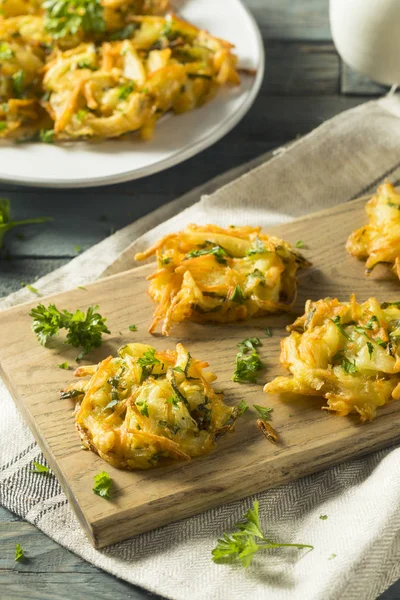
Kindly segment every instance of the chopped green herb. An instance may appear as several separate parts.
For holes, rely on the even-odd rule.
[[[265,281],[265,277],[263,273],[258,269],[254,269],[253,272],[247,275],[248,277],[252,277],[257,278],[261,280],[261,282],[263,282]]]
[[[8,127],[7,122],[5,121],[0,121],[0,132],[3,131],[5,131]]]
[[[105,324],[106,320],[97,312],[98,306],[90,306],[85,314],[79,309],[72,313],[66,310],[61,311],[52,303],[46,308],[43,304],[39,304],[36,308],[32,309],[29,314],[33,319],[32,328],[38,339],[42,345],[46,345],[47,340],[51,337],[58,334],[59,330],[64,328],[68,331],[66,339],[66,343],[74,347],[82,347],[83,351],[77,356],[76,360],[79,361],[91,350],[100,346],[102,342],[102,333],[110,333]]]
[[[80,253],[82,249],[83,248],[79,245],[76,245],[74,249],[76,253]]]
[[[20,71],[15,72],[12,76],[12,80],[15,94],[19,98],[21,97],[23,89],[23,84],[25,77],[25,73],[23,69],[18,70]]]
[[[239,285],[236,285],[233,294],[230,300],[239,304],[244,304],[245,302],[245,297],[241,288]]]
[[[161,257],[159,260],[161,265],[164,266],[168,265],[172,260],[172,258],[170,257]]]
[[[33,286],[29,284],[25,284],[24,287],[33,293],[37,295],[40,295],[39,291]]]
[[[130,325],[129,326],[129,330],[133,332],[136,331],[137,331],[137,326],[134,324]]]
[[[367,344],[368,351],[370,360],[372,359],[373,349],[373,345],[372,343],[368,341]]]
[[[270,414],[273,409],[269,407],[265,407],[258,405],[253,405],[253,406],[258,412],[263,420],[271,420],[271,416]]]
[[[388,347],[387,346],[387,343],[378,336],[378,337],[375,338],[375,342],[380,346],[384,348]]]
[[[264,244],[263,244],[259,238],[257,238],[255,242],[254,247],[248,250],[247,249],[246,255],[249,256],[268,252],[265,248]]]
[[[337,555],[333,553],[328,557],[328,560],[332,560],[332,559],[336,558]]]
[[[313,549],[313,546],[307,544],[277,543],[267,539],[261,529],[259,518],[259,505],[257,500],[244,516],[244,520],[240,522],[236,525],[237,531],[232,534],[223,533],[223,537],[217,540],[217,545],[212,551],[212,558],[215,563],[239,563],[245,568],[250,565],[256,553],[261,550],[285,547],[308,548]]]
[[[351,338],[344,330],[342,325],[341,324],[341,320],[340,316],[335,316],[334,318],[330,319],[335,325],[340,332],[346,339],[351,340]]]
[[[140,401],[136,401],[136,406],[140,407],[139,408],[139,412],[144,416],[149,417],[148,407],[148,403],[144,400]]]
[[[46,31],[55,39],[59,39],[68,36],[76,34],[81,28],[84,33],[100,33],[105,31],[105,21],[103,17],[103,9],[100,0],[45,0],[42,5],[45,11],[45,19],[44,23]]]
[[[12,59],[15,55],[14,51],[12,49],[8,43],[4,42],[0,43],[0,60],[8,60]]]
[[[67,370],[71,367],[69,367],[69,363],[68,362],[64,362],[59,364],[58,363],[58,367],[61,369]]]
[[[161,361],[156,358],[155,355],[156,350],[153,348],[151,348],[145,352],[142,357],[138,359],[138,363],[142,368],[142,380],[143,380],[150,376],[152,372],[155,365],[161,364]]]
[[[318,517],[322,520],[326,520],[328,519],[328,515],[321,515]]]
[[[252,337],[254,338],[247,338],[238,344],[239,351],[246,355],[249,351],[255,351],[256,347],[258,347],[262,345],[260,339],[256,337]]]
[[[266,327],[264,330],[265,333],[267,337],[272,337],[272,331],[270,327]]]
[[[17,562],[23,559],[24,559],[25,556],[24,551],[22,547],[19,543],[16,544],[15,555],[15,561]]]
[[[400,204],[391,202],[392,201],[388,201],[387,204],[389,206],[393,208],[395,208],[400,211]]]
[[[90,69],[88,70],[94,71],[98,70],[98,67],[87,61],[83,60],[82,60],[77,63],[77,68],[80,69]]]
[[[79,109],[76,114],[77,119],[81,122],[83,121],[85,117],[88,113],[89,112],[85,109]]]
[[[79,390],[73,389],[71,390],[65,391],[60,394],[60,399],[69,399],[78,397],[84,395],[84,392]]]
[[[83,286],[78,286],[78,290],[79,289],[86,291],[88,291],[86,290],[88,289]]]
[[[239,383],[253,382],[254,384],[257,380],[257,375],[258,371],[262,369],[263,365],[256,351],[253,351],[252,354],[246,354],[238,353],[236,357],[236,366],[234,374],[232,380]]]
[[[243,415],[246,412],[249,407],[245,401],[243,399],[236,408],[236,413],[238,417]]]
[[[111,497],[110,493],[112,485],[112,480],[108,473],[103,471],[94,476],[94,482],[95,484],[93,488],[93,492],[103,498],[109,500]]]
[[[118,404],[118,400],[117,398],[113,398],[103,409],[103,411],[105,411],[112,408]]]
[[[217,262],[221,264],[227,264],[226,256],[227,257],[229,256],[225,249],[218,245],[212,245],[212,242],[206,242],[206,246],[212,246],[196,250],[193,250],[187,253],[186,258],[196,258],[205,255],[214,255]]]
[[[1,249],[4,236],[8,231],[17,226],[23,225],[32,224],[44,223],[50,220],[50,218],[42,217],[17,221],[10,221],[10,203],[9,199],[5,198],[0,198],[0,247]]]
[[[348,374],[353,374],[357,372],[357,368],[355,362],[356,361],[351,361],[345,357],[343,357],[341,365],[344,371]]]
[[[302,248],[305,248],[306,246],[304,242],[305,241],[299,240],[297,242],[296,240],[295,247],[300,249]]]
[[[49,472],[49,468],[46,466],[39,463],[35,461],[33,461],[34,470],[32,468],[30,472],[35,473],[47,473]]]
[[[165,401],[165,404],[170,404],[173,406],[177,407],[179,403],[179,399],[175,394],[169,398]]]
[[[41,130],[39,134],[40,141],[51,144],[54,143],[54,132],[53,128],[48,130]]]
[[[392,306],[400,307],[400,301],[396,301],[392,302],[384,302],[381,306],[382,309],[385,309]]]
[[[127,84],[120,87],[119,86],[118,97],[121,100],[126,100],[133,91],[134,89],[134,85],[132,82],[131,84]]]

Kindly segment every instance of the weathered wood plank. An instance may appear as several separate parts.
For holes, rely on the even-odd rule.
[[[327,41],[331,40],[331,36],[329,24],[329,15],[328,2],[320,0],[243,0],[254,15],[260,27],[264,37],[272,39],[309,40]]]
[[[389,87],[378,84],[372,81],[367,77],[357,72],[352,69],[341,60],[340,91],[340,93],[348,95],[369,96],[381,96],[389,91]]]

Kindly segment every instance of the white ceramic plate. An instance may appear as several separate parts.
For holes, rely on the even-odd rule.
[[[243,76],[240,87],[224,89],[209,103],[200,108],[182,115],[167,115],[157,124],[153,139],[149,142],[143,142],[133,135],[128,139],[102,141],[97,143],[79,142],[70,142],[57,145],[30,143],[17,145],[4,142],[0,146],[0,181],[35,186],[65,188],[86,187],[116,183],[135,179],[155,173],[182,162],[213,144],[231,130],[247,112],[255,99],[263,78],[264,58],[262,39],[254,19],[239,0],[186,0],[181,8],[180,15],[202,28],[235,44],[240,66],[258,70],[255,77]]]

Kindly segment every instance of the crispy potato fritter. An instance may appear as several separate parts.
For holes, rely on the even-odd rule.
[[[386,183],[378,188],[378,192],[367,204],[366,209],[369,219],[369,224],[353,232],[349,238],[346,247],[350,254],[360,259],[366,259],[366,273],[369,274],[378,263],[388,263],[393,265],[392,269],[400,280],[400,195],[390,183]]]
[[[102,458],[117,468],[134,469],[147,469],[177,461],[188,461],[192,458],[209,453],[215,448],[216,440],[231,429],[243,410],[240,405],[234,408],[224,405],[222,392],[216,392],[209,383],[217,378],[211,373],[205,373],[204,369],[209,364],[194,359],[180,343],[175,350],[159,352],[147,345],[135,343],[120,348],[118,358],[109,357],[97,365],[79,367],[74,374],[79,377],[91,376],[89,380],[81,380],[67,387],[61,394],[62,398],[73,398],[78,401],[76,409],[76,424],[84,446],[95,452]]]
[[[287,243],[275,237],[262,234],[260,227],[232,227],[225,229],[212,225],[203,226],[189,225],[184,231],[166,236],[146,251],[136,255],[135,260],[144,260],[156,253],[157,259],[157,270],[148,277],[150,281],[149,294],[158,304],[149,332],[154,332],[159,322],[163,320],[162,334],[169,335],[172,324],[187,320],[199,321],[230,322],[281,311],[289,311],[296,297],[296,273],[299,268],[309,266],[308,262]]]
[[[292,377],[277,377],[265,386],[264,391],[272,394],[289,393],[323,397],[328,401],[325,410],[335,411],[339,415],[358,413],[362,421],[371,420],[375,417],[377,407],[384,405],[391,400],[400,398],[400,303],[385,303],[380,305],[374,297],[359,305],[352,295],[349,303],[341,303],[336,299],[327,298],[316,302],[308,301],[305,308],[305,314],[297,319],[288,329],[290,336],[282,340],[280,361],[291,373]]]

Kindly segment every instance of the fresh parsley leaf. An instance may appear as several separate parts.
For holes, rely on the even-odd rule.
[[[368,330],[373,330],[375,326],[376,323],[379,328],[380,326],[379,320],[377,316],[373,315],[365,325],[364,328]]]
[[[251,338],[247,338],[238,344],[238,347],[241,353],[246,354],[250,351],[256,351],[256,347],[258,347],[262,345],[262,344],[259,338],[255,337]]]
[[[19,70],[12,75],[12,79],[14,91],[18,99],[22,96],[23,88],[23,84],[25,77],[25,71],[22,69]]]
[[[138,359],[138,363],[142,368],[142,380],[143,380],[150,376],[153,370],[154,366],[161,363],[161,361],[155,357],[156,350],[153,348],[148,349],[150,350],[145,351],[142,357]]]
[[[80,253],[82,249],[83,248],[79,245],[76,245],[74,249],[76,253]]]
[[[148,403],[144,400],[140,401],[136,401],[136,406],[140,407],[139,408],[139,412],[144,416],[149,417],[148,407]]]
[[[261,406],[262,405],[253,405],[253,406],[258,412],[263,420],[271,420],[271,416],[270,413],[272,412],[273,408]]]
[[[326,520],[328,519],[328,515],[324,514],[326,515],[321,515],[318,517],[322,520]]]
[[[328,557],[328,560],[332,560],[332,559],[336,558],[337,555],[333,553]]]
[[[250,565],[256,553],[261,550],[284,547],[308,548],[313,549],[313,546],[305,544],[296,544],[276,543],[266,538],[261,528],[259,520],[259,508],[258,501],[255,501],[253,507],[245,514],[244,519],[236,525],[237,531],[231,534],[224,533],[222,537],[217,540],[217,545],[212,551],[212,558],[215,563],[239,563],[245,568]]]
[[[31,224],[45,223],[46,222],[52,220],[52,219],[45,217],[41,217],[16,221],[10,220],[10,203],[9,199],[5,198],[0,198],[0,249],[2,246],[3,238],[7,232],[17,226]]]
[[[172,260],[172,258],[170,257],[161,257],[159,260],[161,265],[163,266],[167,266]]]
[[[58,363],[58,367],[61,369],[68,370],[70,368],[68,362],[64,362],[59,364]]]
[[[245,302],[245,297],[241,288],[239,285],[236,285],[236,286],[232,295],[231,300],[231,301],[235,302],[239,304],[244,304]]]
[[[270,327],[266,327],[264,330],[265,333],[267,337],[272,337],[272,331]]]
[[[249,407],[245,401],[243,399],[236,408],[236,413],[237,417],[239,417],[243,415],[247,410]]]
[[[344,371],[348,374],[353,374],[357,372],[357,368],[355,362],[356,361],[351,362],[348,358],[344,357],[343,357],[341,365]]]
[[[29,284],[24,284],[24,287],[33,293],[37,295],[40,295],[39,291],[33,286]]]
[[[196,258],[201,256],[210,254],[215,256],[215,258],[218,263],[226,265],[227,263],[226,257],[230,256],[225,249],[218,245],[215,245],[211,242],[206,242],[205,245],[206,247],[198,249],[199,250],[193,250],[186,254],[186,258]]]
[[[30,472],[35,473],[39,473],[43,474],[45,473],[49,473],[49,468],[46,466],[39,463],[35,461],[33,461],[34,470],[32,468]]]
[[[83,60],[82,60],[77,63],[78,70],[79,69],[88,69],[92,71],[94,71],[98,70],[98,67],[87,61]]]
[[[17,562],[23,559],[24,559],[25,555],[24,551],[22,547],[19,543],[16,544],[15,555],[15,561]]]
[[[70,399],[79,397],[84,395],[84,392],[79,390],[73,389],[71,390],[65,391],[60,394],[60,399]]]
[[[12,49],[8,43],[4,42],[0,43],[0,60],[8,60],[12,59],[15,55],[14,51]]]
[[[378,336],[378,337],[375,338],[375,342],[380,346],[384,348],[388,347],[387,346],[387,343]]]
[[[129,326],[129,330],[133,332],[136,331],[137,331],[137,326],[134,324],[130,325]]]
[[[373,349],[373,344],[371,342],[367,341],[367,346],[370,360],[372,359]]]
[[[83,121],[85,117],[88,113],[89,112],[85,109],[79,109],[76,114],[77,119],[81,122]]]
[[[87,288],[83,286],[79,285],[81,286],[78,286],[78,290],[79,289],[86,291],[87,291]]]
[[[232,380],[239,383],[253,382],[254,384],[257,380],[257,375],[258,371],[262,369],[263,365],[261,361],[257,352],[254,351],[250,354],[243,354],[239,352],[236,357],[236,366],[234,374]]]
[[[134,89],[134,85],[132,82],[131,84],[127,84],[119,87],[118,96],[119,100],[126,100],[133,91]]]
[[[93,492],[103,498],[109,500],[111,497],[110,493],[112,485],[112,480],[106,471],[102,471],[94,476],[94,480],[95,484],[93,488]]]
[[[0,121],[0,132],[5,131],[8,127],[7,122],[5,121]]]
[[[339,315],[331,319],[330,319],[335,325],[339,331],[346,339],[351,340],[351,337],[345,332],[343,327],[341,324],[341,319]]]
[[[103,8],[100,0],[45,0],[42,5],[45,11],[45,18],[44,23],[46,31],[55,39],[59,39],[68,36],[76,34],[81,28],[84,33],[101,33],[105,31],[106,24],[103,15]]]
[[[79,309],[72,313],[66,310],[61,311],[52,303],[46,308],[43,304],[39,304],[36,308],[32,309],[29,314],[33,319],[32,328],[38,339],[42,345],[46,345],[47,340],[51,337],[58,334],[60,329],[65,328],[67,331],[66,343],[74,347],[80,347],[83,349],[76,359],[78,361],[93,349],[99,347],[102,342],[102,333],[110,333],[105,324],[106,320],[97,312],[98,306],[90,306],[85,314]]]
[[[179,399],[175,394],[169,398],[165,401],[165,404],[170,404],[173,406],[177,407],[179,403]]]
[[[248,274],[247,277],[252,277],[257,278],[261,280],[261,282],[263,282],[265,281],[265,277],[263,273],[258,269],[254,269],[253,272]]]
[[[46,130],[40,130],[39,137],[39,138],[41,142],[50,144],[54,143],[54,129],[50,129]]]
[[[306,246],[304,242],[305,241],[299,240],[297,242],[296,240],[295,247],[300,249],[302,248],[305,248]]]

